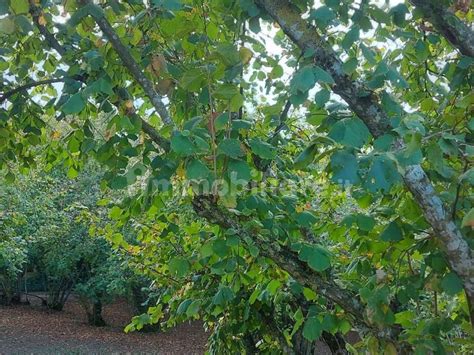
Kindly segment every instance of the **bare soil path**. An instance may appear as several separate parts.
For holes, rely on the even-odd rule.
[[[130,307],[124,302],[115,303],[104,308],[104,318],[108,325],[100,328],[92,327],[87,324],[84,312],[76,301],[72,300],[66,304],[64,311],[60,312],[52,312],[38,305],[29,306],[25,305],[6,307],[0,307],[0,354],[124,354],[128,353],[137,354],[204,354],[207,335],[199,322],[184,324],[165,332],[141,333],[136,332],[125,334],[122,330],[129,321],[132,314]]]

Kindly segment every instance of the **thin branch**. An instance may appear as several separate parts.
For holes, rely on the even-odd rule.
[[[163,102],[161,96],[155,91],[153,83],[147,78],[138,64],[132,56],[129,50],[122,42],[106,18],[101,8],[95,5],[89,0],[81,0],[82,5],[90,6],[94,8],[90,13],[103,33],[107,37],[120,58],[122,62],[142,88],[162,120],[167,125],[174,125],[166,106]]]
[[[280,123],[279,124],[275,129],[273,134],[270,140],[272,140],[284,129],[286,125],[286,121],[288,117],[289,110],[291,107],[291,101],[289,100],[288,99],[280,115],[279,120]]]
[[[442,1],[424,0],[409,0],[422,14],[425,19],[433,25],[437,32],[441,34],[456,48],[464,55],[474,57],[474,31],[454,14],[449,8],[445,7]]]
[[[58,42],[54,35],[50,33],[48,29],[39,23],[39,17],[41,13],[41,9],[35,5],[34,0],[30,0],[30,13],[33,17],[36,25],[45,38],[46,42],[49,46],[53,48],[62,56],[66,53],[66,49]],[[133,116],[141,121],[142,125],[142,130],[159,146],[166,151],[169,151],[170,147],[170,144],[168,140],[160,135],[157,130],[146,121],[135,113],[134,111],[129,111],[129,115]],[[87,78],[87,74],[82,74],[84,75],[79,75],[73,78],[81,81],[81,82],[85,83]],[[120,91],[125,91],[127,90],[114,87],[114,93],[118,93]],[[120,101],[115,104],[118,110]],[[118,94],[119,99],[122,95]]]
[[[66,49],[61,46],[52,33],[50,33],[48,29],[41,23],[40,18],[42,14],[42,9],[36,5],[36,0],[29,0],[30,6],[30,14],[32,15],[33,21],[41,34],[44,36],[46,41],[50,47],[54,49],[62,56],[66,55]]]
[[[78,80],[71,77],[64,77],[62,78],[45,79],[45,80],[31,82],[17,87],[9,91],[4,92],[0,97],[0,104],[1,104],[15,94],[29,89],[38,86],[44,85],[61,82],[65,82],[67,80]]]
[[[453,203],[452,209],[452,213],[451,217],[454,221],[456,218],[457,206],[459,199],[461,190],[462,182],[463,181],[459,181],[457,185],[455,199]],[[463,169],[463,174],[466,173],[467,170],[469,166],[469,163],[467,159],[466,160]]]

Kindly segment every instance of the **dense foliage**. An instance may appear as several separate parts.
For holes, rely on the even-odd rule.
[[[123,197],[119,203],[115,197],[102,199],[99,204],[109,208],[108,219],[88,213],[89,234],[107,238],[121,258],[142,275],[155,281],[149,291],[156,300],[145,314],[134,318],[127,330],[140,329],[149,322],[170,326],[188,319],[202,319],[210,331],[209,352],[307,352],[322,337],[334,351],[368,350],[372,353],[473,351],[474,296],[473,209],[474,102],[473,83],[474,50],[471,1],[447,0],[434,1],[264,0],[99,0],[12,0],[0,3],[0,67],[3,72],[0,102],[0,164],[8,181],[37,165],[48,169],[61,164],[73,180],[90,158],[107,168],[101,186],[104,193]],[[5,252],[12,261],[1,262],[13,270],[22,266],[21,258]],[[345,344],[344,337],[354,329],[362,340],[355,345]],[[84,287],[101,301],[101,284]],[[113,271],[91,268],[91,272],[107,273]]]
[[[105,222],[107,218],[106,210],[97,205],[101,194],[99,188],[100,175],[95,168],[89,167],[73,181],[69,180],[61,170],[56,169],[48,173],[32,171],[27,176],[19,178],[14,185],[4,185],[0,190],[0,205],[2,212],[0,239],[1,261],[0,276],[2,280],[4,303],[9,304],[16,297],[15,301],[20,301],[20,294],[25,292],[26,298],[31,297],[28,286],[35,280],[39,283],[34,289],[47,292],[46,305],[52,310],[62,310],[72,291],[78,296],[89,318],[90,324],[103,325],[104,321],[101,316],[102,305],[108,303],[118,297],[127,297],[133,301],[132,289],[136,283],[137,278],[121,256],[114,251],[103,236],[92,237],[89,232],[91,214]],[[141,281],[140,286],[147,286],[146,281]]]

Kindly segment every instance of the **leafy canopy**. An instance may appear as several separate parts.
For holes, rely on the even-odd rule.
[[[3,76],[0,116],[0,164],[6,181],[13,182],[16,175],[38,165],[46,169],[62,164],[74,179],[88,159],[95,159],[108,170],[102,182],[103,191],[121,190],[123,202],[104,201],[113,221],[94,230],[132,258],[137,269],[164,287],[164,294],[146,316],[135,318],[128,330],[142,327],[144,322],[161,322],[170,327],[183,320],[200,318],[212,331],[209,343],[210,352],[240,351],[250,345],[262,352],[297,346],[299,338],[311,343],[324,333],[344,335],[351,329],[359,330],[363,340],[356,346],[377,353],[391,353],[406,346],[421,353],[459,349],[472,352],[468,305],[462,286],[467,278],[451,268],[457,261],[445,253],[444,242],[433,229],[453,224],[466,245],[472,245],[473,207],[473,57],[459,54],[430,20],[423,6],[366,1],[287,1],[216,0],[86,1],[72,0],[63,2],[12,0],[0,3],[0,66]],[[404,185],[409,167],[421,165],[445,214],[440,226],[424,218],[423,196],[410,194]],[[304,31],[320,31],[321,37],[291,33],[300,20],[311,24]],[[473,11],[457,11],[450,25],[472,21]],[[138,236],[136,244],[124,239],[122,228],[130,222]],[[339,59],[334,66],[314,59],[330,53]],[[298,42],[310,40],[317,46],[300,48]],[[371,126],[369,119],[383,120]]]

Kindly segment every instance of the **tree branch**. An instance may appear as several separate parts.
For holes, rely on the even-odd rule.
[[[288,117],[289,110],[291,107],[291,101],[287,100],[281,113],[279,119],[279,125],[276,127],[272,136],[270,139],[270,141],[274,139],[285,127],[286,125],[286,121]]]
[[[163,103],[162,98],[155,90],[153,84],[144,74],[142,70],[134,59],[130,53],[128,48],[123,45],[118,36],[106,18],[101,8],[95,5],[89,0],[81,0],[80,2],[84,5],[93,7],[93,9],[90,13],[103,33],[107,37],[120,58],[125,67],[128,69],[134,78],[142,88],[162,120],[167,125],[173,125],[173,122],[170,116],[166,105]]]
[[[65,77],[63,78],[57,78],[49,79],[38,81],[31,82],[17,87],[9,91],[7,91],[0,95],[0,104],[1,104],[16,93],[27,90],[34,87],[44,85],[61,82],[65,82],[67,80],[76,80],[76,79],[69,77]]]
[[[372,134],[376,138],[391,131],[390,120],[378,101],[377,97],[361,82],[352,80],[343,70],[341,61],[327,41],[323,40],[315,28],[302,18],[298,8],[287,0],[255,0],[256,4],[273,18],[290,39],[304,52],[308,51],[312,52],[315,63],[331,74],[335,82],[331,89],[345,100],[351,109],[367,126]],[[442,203],[428,177],[420,165],[413,165],[406,168],[403,178],[406,185],[423,211],[425,217],[433,228],[444,248],[451,267],[463,281],[466,292],[472,303],[474,303],[474,262],[469,246],[458,228],[445,211]],[[403,146],[403,142],[397,139],[396,146]]]
[[[253,231],[246,230],[236,218],[236,217],[218,206],[215,202],[212,196],[199,195],[193,199],[193,208],[198,215],[204,218],[209,222],[220,226],[225,229],[233,229],[242,240],[250,239],[258,246],[260,254],[270,259],[279,267],[287,272],[297,281],[304,286],[318,291],[320,295],[337,304],[341,307],[352,317],[353,321],[358,327],[362,334],[372,333],[381,339],[394,340],[398,334],[398,329],[394,327],[380,330],[365,321],[365,308],[359,299],[357,295],[349,291],[338,286],[330,276],[324,276],[313,271],[302,261],[298,257],[295,253],[287,248],[276,243],[269,243]]]
[[[424,18],[432,24],[437,31],[441,34],[456,48],[464,55],[469,56],[474,58],[474,31],[470,28],[449,9],[444,6],[442,1],[424,0],[409,0],[422,14]]]
[[[42,25],[40,21],[40,17],[42,13],[41,7],[36,6],[36,0],[29,0],[30,6],[30,14],[32,15],[33,21],[41,34],[44,36],[46,41],[50,47],[54,49],[63,57],[66,53],[66,49],[62,47],[56,39],[53,34],[51,34],[47,28],[43,25]]]
[[[40,24],[39,17],[41,13],[41,9],[34,2],[34,0],[30,0],[30,13],[33,17],[34,21],[40,32],[45,38],[46,42],[50,47],[55,49],[61,56],[65,56],[66,50],[57,40],[54,35],[50,33],[48,29],[44,26]],[[169,151],[170,147],[170,142],[165,138],[160,135],[157,130],[146,121],[135,113],[134,111],[130,111],[128,114],[137,118],[141,121],[142,125],[142,130],[159,146],[165,151]],[[77,79],[86,84],[87,73],[81,76],[77,76]],[[121,89],[114,86],[113,90],[117,95],[120,99],[121,95],[117,93],[122,90],[122,91],[126,91],[126,89]],[[115,103],[115,104],[118,110],[119,108],[119,102]]]

